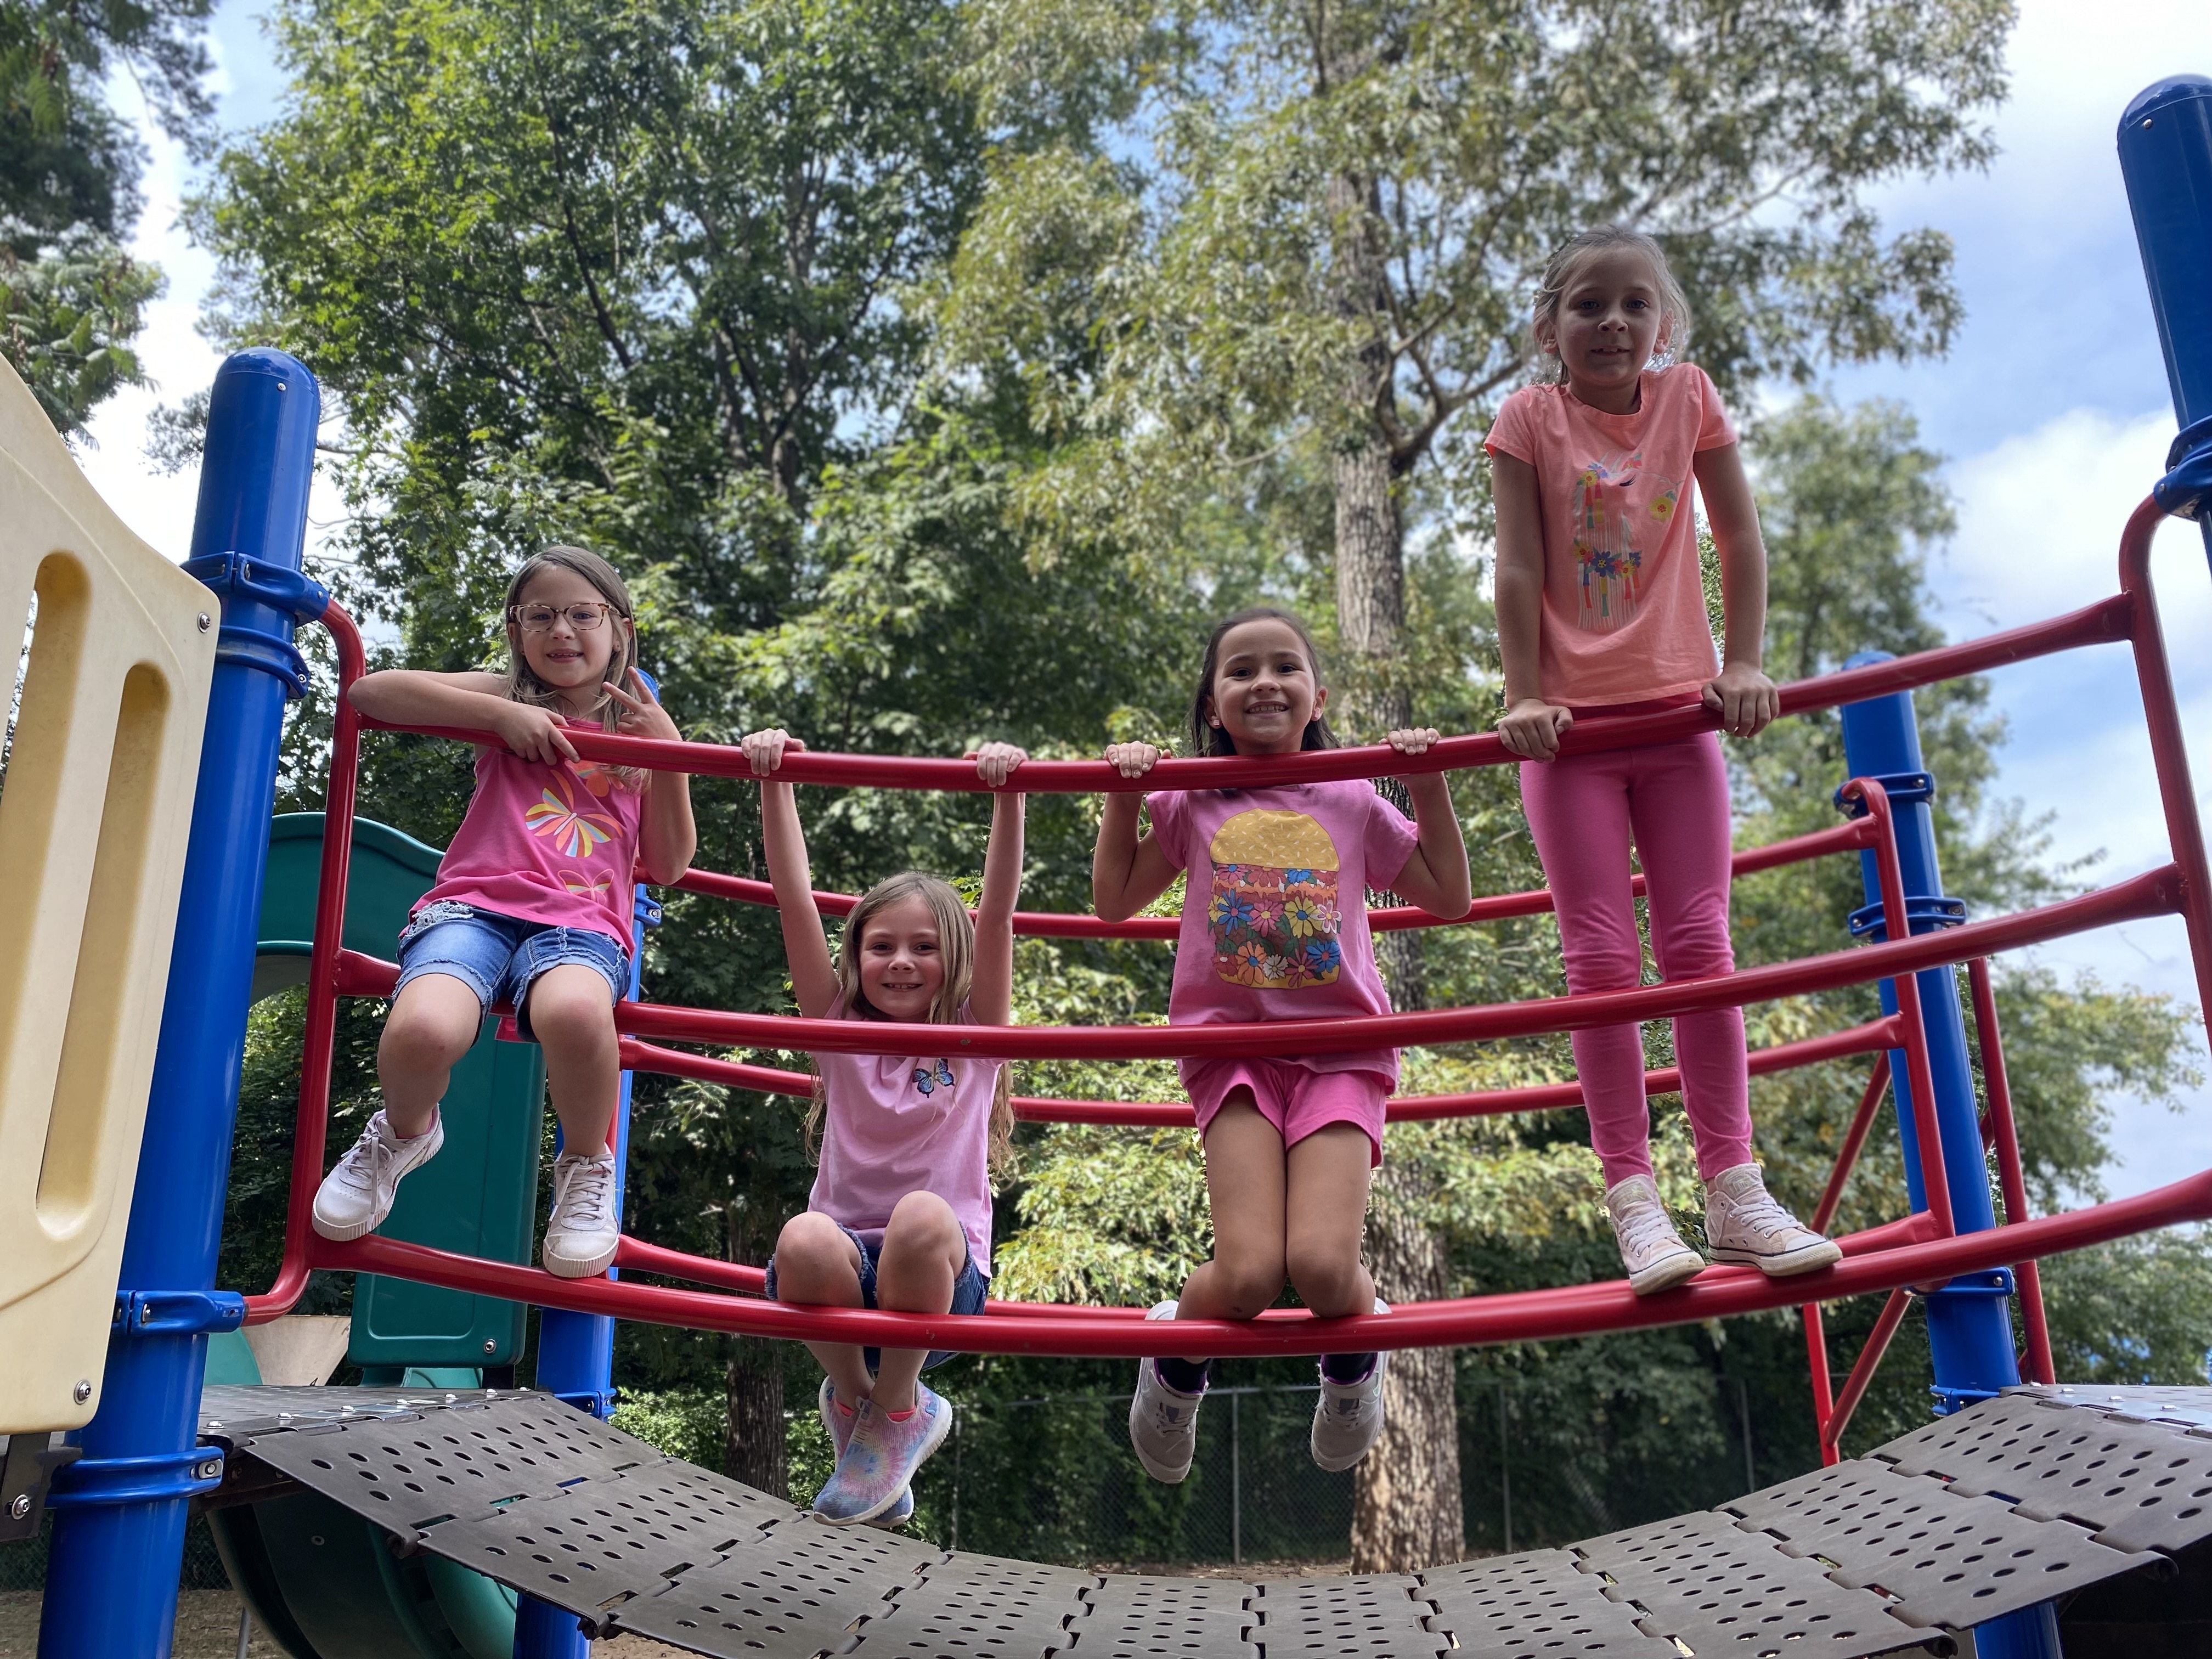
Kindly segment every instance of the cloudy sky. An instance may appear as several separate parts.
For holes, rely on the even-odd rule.
[[[2212,46],[2184,57],[2170,42],[2203,41],[2202,0],[2025,0],[2012,52],[2014,96],[1996,123],[2003,153],[1986,175],[1909,182],[1886,192],[1880,204],[1893,225],[1934,224],[1954,237],[1969,320],[1948,359],[1924,367],[1855,371],[1835,380],[1839,396],[1896,398],[1917,413],[1927,441],[1946,455],[1960,532],[1930,568],[1950,633],[1962,638],[2071,609],[2112,591],[2118,528],[2159,471],[2174,423],[2113,152],[2118,114],[2143,85],[2179,70],[2212,72]],[[2100,859],[2099,880],[2135,872],[2167,858],[2131,670],[2120,647],[2000,672],[1996,691],[2012,723],[1999,789],[2050,817],[2055,856]],[[149,132],[154,159],[138,250],[170,276],[141,348],[162,396],[174,399],[208,383],[218,362],[193,329],[211,265],[174,227],[177,199],[191,180],[176,149]],[[156,397],[127,392],[103,408],[83,459],[90,477],[127,520],[159,549],[181,558],[188,538],[196,479],[152,477],[143,463],[143,422]],[[2212,781],[2212,578],[2195,530],[2170,523],[2160,533],[2155,562],[2200,787]],[[2180,923],[2164,920],[2081,937],[2043,952],[2053,967],[2195,1000]],[[2124,1194],[2212,1164],[2212,1087],[2177,1115],[2123,1102],[2112,1187]],[[216,11],[213,38],[224,121],[238,128],[268,118],[283,90],[257,21],[264,0],[228,0]]]

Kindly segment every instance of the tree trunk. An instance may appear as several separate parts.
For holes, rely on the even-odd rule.
[[[783,1356],[780,1344],[763,1339],[733,1337],[726,1368],[727,1404],[725,1440],[725,1472],[732,1479],[780,1499],[788,1498],[787,1451],[784,1416]],[[750,1261],[761,1243],[753,1236],[751,1206],[732,1205],[726,1212],[728,1260]]]

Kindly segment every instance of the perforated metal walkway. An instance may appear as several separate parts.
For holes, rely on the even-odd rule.
[[[868,1528],[832,1529],[784,1503],[665,1455],[541,1394],[400,1395],[368,1389],[212,1388],[203,1402],[203,1437],[228,1449],[225,1486],[238,1500],[285,1478],[319,1492],[404,1540],[574,1613],[595,1637],[625,1630],[726,1659],[811,1659],[825,1654],[911,1659],[1354,1659],[1464,1653],[1482,1659],[1680,1659],[1680,1656],[1844,1659],[1902,1651],[1954,1652],[1953,1632],[2148,1565],[2212,1534],[2212,1389],[2016,1390],[1846,1462],[1722,1507],[1583,1542],[1408,1575],[1262,1583],[1113,1576],[945,1551]]]

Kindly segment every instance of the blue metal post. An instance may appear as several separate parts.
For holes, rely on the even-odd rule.
[[[612,1366],[615,1320],[611,1317],[547,1308],[541,1312],[536,1370],[537,1386],[602,1419],[611,1417],[614,1403]],[[524,1594],[518,1599],[514,1659],[587,1659],[591,1646],[574,1615]],[[640,994],[641,957],[646,931],[659,923],[660,908],[641,887],[635,890],[629,994],[634,1000]],[[617,1208],[619,1214],[625,1185],[631,1112],[632,1073],[622,1072],[616,1124]],[[618,1278],[618,1269],[609,1269],[608,1278]]]
[[[197,1417],[208,1333],[238,1327],[241,1298],[213,1291],[284,704],[303,674],[290,642],[295,615],[319,614],[327,598],[300,578],[319,407],[318,384],[296,361],[273,350],[234,355],[216,377],[189,568],[222,594],[221,637],[191,824],[177,927],[100,1410],[79,1437],[83,1454],[58,1485],[40,1644],[40,1659],[165,1659],[170,1650],[188,1498],[220,1477],[220,1454],[197,1447]]]
[[[1963,903],[1943,897],[1932,811],[1935,781],[1924,770],[1911,694],[1901,693],[1844,707],[1842,719],[1849,775],[1881,780],[1892,802],[1911,934],[1923,934],[1964,921]],[[1955,975],[1944,967],[1918,974],[1946,1179],[1956,1227],[1960,1233],[1988,1230],[1996,1223],[1978,1121],[1978,1108]],[[2012,1274],[1998,1270],[1958,1278],[1924,1298],[1939,1413],[1948,1414],[2020,1382],[2010,1314]],[[1976,1627],[1978,1659],[2059,1659],[2055,1613],[2047,1603]],[[1926,1206],[1908,1073],[1904,1054],[1891,1054],[1892,1073],[1909,1192],[1915,1209]],[[1878,869],[1871,851],[1860,854],[1868,905],[1850,919],[1854,936],[1884,939]],[[1881,995],[1886,1013],[1898,1012],[1894,983],[1884,981]],[[1850,659],[1849,668],[1888,659],[1887,653],[1870,652]]]
[[[2153,84],[2130,103],[2120,121],[2117,146],[2180,431],[2166,462],[2170,471],[2193,475],[2182,496],[2201,501],[2212,492],[2212,77],[2179,74]],[[2212,514],[2196,515],[2212,556]],[[2161,501],[2172,510],[2182,510],[2161,491]]]

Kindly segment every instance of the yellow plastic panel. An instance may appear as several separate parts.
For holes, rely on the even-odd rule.
[[[216,641],[215,595],[128,531],[88,484],[19,378],[0,361],[0,664],[17,663],[15,728],[0,782],[0,872],[8,903],[0,933],[0,1434],[76,1428],[94,1413],[148,1102]]]

